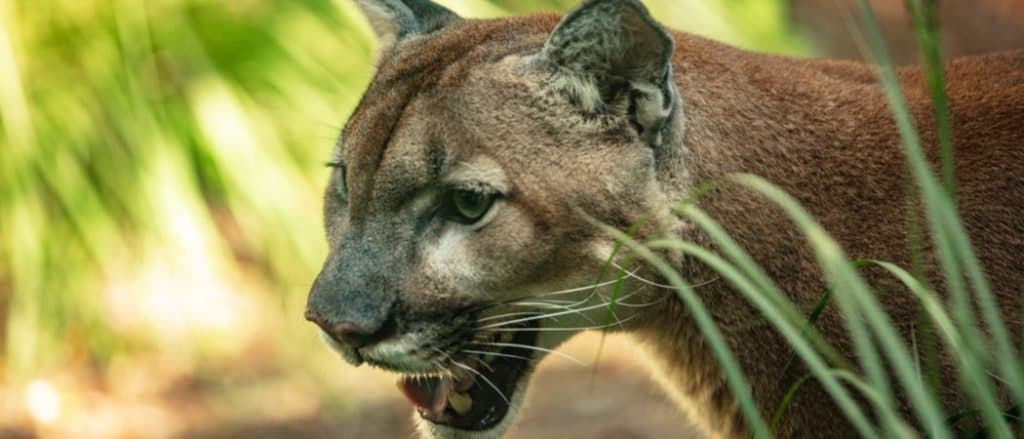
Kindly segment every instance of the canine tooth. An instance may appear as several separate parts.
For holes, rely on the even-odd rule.
[[[448,396],[448,400],[449,404],[455,412],[461,416],[466,414],[471,410],[473,401],[469,395],[451,391]]]

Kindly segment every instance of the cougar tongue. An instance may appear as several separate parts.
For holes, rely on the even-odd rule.
[[[437,415],[441,414],[446,407],[448,396],[453,387],[453,382],[448,378],[442,378],[430,377],[426,378],[412,377],[402,377],[398,383],[398,387],[407,398],[418,408],[428,413]]]

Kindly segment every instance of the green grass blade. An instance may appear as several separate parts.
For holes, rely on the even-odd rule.
[[[878,393],[876,388],[863,381],[860,377],[850,372],[842,370],[832,371],[836,377],[856,388],[869,401],[873,402],[876,406],[882,404],[882,396]],[[895,437],[914,437],[915,433],[910,431],[910,427],[895,416],[896,412],[889,410],[880,413],[880,416],[885,419],[887,424],[897,426],[897,430],[894,433]]]
[[[980,413],[986,423],[998,433],[1000,437],[1009,437],[1010,432],[1004,421],[1003,411],[997,404],[998,399],[985,372],[984,366],[978,363],[977,358],[971,355],[954,355],[955,359],[959,365],[958,371],[969,393],[980,408]],[[893,264],[875,260],[874,263],[888,271],[904,284],[918,299],[946,342],[950,351],[956,353],[967,352],[964,342],[953,322],[949,317],[934,294],[926,289],[919,280],[903,269]]]
[[[861,309],[855,296],[862,293],[858,290],[857,276],[846,271],[848,262],[839,249],[828,236],[803,210],[795,201],[763,179],[751,176],[735,176],[734,179],[760,191],[768,191],[774,196],[770,197],[783,207],[796,221],[798,226],[806,235],[817,256],[819,265],[825,273],[826,280],[834,286],[837,302],[844,318],[843,320],[851,336],[858,363],[865,373],[868,380],[880,395],[879,401],[881,405],[879,412],[883,413],[894,410],[896,403],[885,372],[883,361],[872,338]],[[888,434],[894,434],[895,425],[888,424]]]
[[[830,288],[821,296],[808,316],[803,328],[802,332],[806,335],[816,330],[817,321],[827,305],[831,300],[833,296],[833,290]],[[785,377],[791,371],[797,357],[796,351],[792,351],[786,361],[781,376]]]
[[[936,437],[946,438],[951,436],[943,421],[945,417],[937,402],[933,399],[916,372],[915,364],[904,342],[866,284],[853,269],[841,248],[799,204],[796,200],[777,187],[759,177],[743,174],[734,177],[736,181],[761,193],[783,208],[807,237],[828,279],[835,285],[836,297],[842,308],[855,343],[866,344],[872,341],[860,339],[869,337],[863,330],[869,329],[874,333],[880,349],[886,356],[898,380],[906,391],[912,407],[923,423]],[[895,405],[887,386],[887,379],[883,373],[881,379],[877,375],[882,364],[880,359],[874,356],[870,359],[860,358],[862,364],[868,372],[869,380],[886,404],[894,410]],[[872,355],[872,349],[861,347],[857,355]],[[862,327],[857,318],[863,318],[866,328]]]
[[[731,350],[706,308],[693,290],[669,264],[649,249],[631,239],[624,233],[613,227],[591,220],[598,228],[623,243],[636,255],[649,263],[676,289],[679,296],[690,310],[697,325],[722,368],[731,391],[737,399],[741,410],[754,436],[760,438],[771,438],[770,431],[749,391],[750,387]]]
[[[906,0],[907,9],[914,24],[915,33],[924,59],[927,82],[932,97],[940,155],[942,181],[949,196],[955,200],[956,188],[956,169],[955,164],[952,125],[948,96],[945,89],[945,75],[939,40],[938,7],[936,0]]]
[[[691,219],[705,231],[722,250],[729,259],[741,269],[745,274],[791,322],[800,322],[804,320],[804,316],[753,259],[719,224],[708,216],[703,210],[693,205],[676,208],[679,212]],[[823,340],[816,330],[811,330],[807,334],[815,345],[833,364],[843,368],[851,368],[847,360],[837,353],[828,343]]]
[[[868,45],[875,60],[879,78],[892,111],[901,136],[905,155],[924,199],[931,235],[935,241],[947,284],[954,301],[954,312],[959,328],[967,338],[967,348],[974,350],[976,355],[983,355],[985,344],[972,316],[970,301],[966,294],[961,277],[965,273],[994,345],[994,357],[990,360],[1004,377],[1017,400],[1024,400],[1024,372],[1017,365],[1018,354],[1014,348],[987,279],[969,242],[966,232],[950,196],[937,182],[928,164],[904,98],[898,77],[882,41],[874,15],[864,0],[859,0],[858,4],[865,27]]]
[[[602,329],[600,338],[591,370],[591,381],[597,376],[600,359],[603,353],[606,341],[607,330],[614,316],[618,301],[621,296],[622,289],[625,279],[626,274],[623,269],[616,269],[616,280],[609,300],[605,319],[602,323]],[[613,267],[615,259],[621,251],[624,245],[621,241],[617,241],[608,257],[601,266],[597,278],[594,282],[594,286],[600,284],[604,281],[604,278]],[[641,229],[651,216],[651,212],[646,212],[639,217],[630,227],[625,234],[632,239]]]
[[[801,320],[794,321],[786,317],[784,312],[772,301],[767,298],[772,294],[762,291],[747,278],[734,266],[717,255],[694,244],[675,240],[656,240],[646,244],[650,249],[667,248],[680,250],[695,257],[713,269],[734,286],[735,290],[744,295],[780,333],[806,363],[809,371],[820,380],[823,386],[846,416],[862,435],[869,437],[876,435],[867,417],[846,391],[833,377],[829,366],[805,336]],[[835,351],[829,346],[830,353]]]
[[[784,396],[782,401],[771,418],[771,428],[775,430],[796,394],[803,385],[805,383],[814,376],[811,374],[805,374],[791,385]],[[860,432],[865,437],[869,437],[862,432]]]

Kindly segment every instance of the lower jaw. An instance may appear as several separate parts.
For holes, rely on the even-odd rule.
[[[491,362],[482,365],[482,358],[475,366],[474,383],[467,389],[456,394],[450,394],[448,403],[441,411],[429,412],[419,409],[419,415],[424,421],[440,428],[462,431],[489,432],[499,428],[510,415],[512,408],[520,398],[524,382],[528,380],[533,364],[531,350],[510,346],[506,346],[498,351]],[[518,331],[509,343],[522,345],[533,346],[538,337],[536,331]]]
[[[477,439],[500,439],[511,426],[516,418],[521,399],[513,396],[512,405],[507,409],[502,418],[492,425],[484,429],[466,429],[444,423],[436,423],[421,416],[416,416],[417,429],[422,433],[424,438],[443,439],[470,438]]]
[[[435,421],[421,413],[417,413],[418,421],[420,428],[435,433],[427,437],[441,438],[464,437],[471,437],[479,439],[488,438],[499,438],[508,428],[516,417],[521,401],[521,392],[525,390],[525,385],[521,382],[509,396],[510,404],[506,405],[500,409],[500,413],[493,413],[494,417],[489,422],[466,425],[454,419],[450,419],[440,422]],[[528,377],[524,375],[524,382]]]

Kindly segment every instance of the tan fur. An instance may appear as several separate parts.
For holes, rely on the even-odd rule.
[[[332,258],[363,258],[342,249],[354,235],[382,226],[377,239],[436,252],[437,240],[407,233],[393,219],[406,214],[405,202],[437,185],[431,157],[475,165],[472,175],[498,175],[507,187],[500,212],[458,242],[458,260],[472,260],[472,269],[443,269],[410,256],[410,265],[396,265],[401,304],[410,309],[441,310],[480,299],[510,297],[526,292],[584,285],[596,276],[610,243],[580,212],[625,229],[645,211],[657,212],[640,238],[668,235],[710,246],[707,237],[665,210],[668,203],[682,199],[699,184],[735,172],[755,173],[781,186],[813,213],[853,258],[873,258],[908,266],[905,201],[907,171],[889,107],[871,69],[858,63],[795,59],[746,52],[692,35],[672,33],[676,48],[671,62],[681,111],[657,150],[642,144],[624,121],[580,111],[546,72],[533,68],[531,62],[560,18],[546,15],[496,20],[464,20],[426,35],[412,36],[386,52],[360,106],[347,125],[341,147],[348,171],[346,204],[328,189],[326,211]],[[1024,282],[1024,56],[1024,50],[951,61],[946,70],[953,114],[961,214],[1013,329],[1019,327],[1016,298]],[[636,303],[657,301],[658,305],[623,310],[621,317],[635,317],[629,328],[647,347],[668,389],[710,437],[742,437],[747,431],[718,366],[682,303],[669,291],[647,289]],[[701,199],[700,206],[725,226],[798,304],[812,305],[827,288],[801,235],[778,209],[750,191],[726,184]],[[721,280],[697,289],[748,374],[755,399],[769,415],[799,373],[780,377],[790,349],[742,297]],[[781,437],[848,437],[854,433],[824,392],[812,383],[798,393],[777,432]],[[899,71],[906,95],[931,157],[935,158],[933,116],[919,69],[909,68]],[[907,338],[916,318],[914,302],[880,271],[868,269],[865,275],[884,292],[880,298]],[[817,326],[844,353],[853,356],[839,315],[830,306]],[[666,254],[692,282],[715,278],[715,272],[697,262]],[[942,402],[951,413],[963,402],[961,393],[948,384]],[[431,435],[451,437],[494,437],[459,433],[426,426]],[[949,365],[942,370],[944,384],[957,382]],[[566,337],[542,342],[551,348]],[[655,277],[649,268],[637,274]]]

